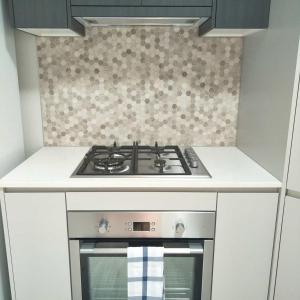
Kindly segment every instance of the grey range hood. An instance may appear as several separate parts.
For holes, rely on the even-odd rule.
[[[194,27],[198,27],[208,20],[207,16],[198,18],[194,17],[185,18],[175,17],[115,17],[76,17],[75,19],[79,22],[86,27],[103,26],[175,26]]]
[[[72,5],[71,9],[72,11],[72,17],[77,21],[86,27],[95,26],[133,26],[131,25],[141,26],[200,26],[211,18],[212,12],[212,6],[148,6],[144,5],[136,6],[121,6],[77,5]]]

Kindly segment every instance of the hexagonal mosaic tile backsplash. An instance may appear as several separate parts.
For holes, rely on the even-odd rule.
[[[43,37],[37,39],[42,107],[44,139],[45,145],[77,145],[110,144],[115,140],[119,143],[131,144],[135,139],[145,144],[152,144],[156,141],[163,144],[196,145],[235,145],[239,94],[240,74],[240,63],[242,48],[242,38],[199,38],[196,29],[140,27],[119,28],[89,28],[85,37],[47,38]]]

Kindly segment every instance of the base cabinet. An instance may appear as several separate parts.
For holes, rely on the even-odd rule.
[[[10,247],[11,263],[13,278],[11,282],[14,286],[13,300],[71,300],[70,274],[66,214],[65,193],[13,193],[5,195],[5,208],[7,225],[9,238],[8,242]]]
[[[277,275],[275,294],[275,300],[296,300],[300,299],[300,228],[300,199],[289,197],[287,197],[285,203],[285,208],[282,228],[280,252],[279,257]]]
[[[7,193],[2,201],[2,205],[11,278],[13,300],[71,300],[70,266],[69,258],[67,222],[67,211],[65,193]],[[212,300],[267,300],[278,199],[278,194],[258,193],[219,193],[218,197],[212,291]],[[76,195],[66,194],[70,204],[81,211],[78,200],[83,194]],[[95,205],[100,202],[101,194],[92,194],[89,204],[91,210],[98,210]],[[214,208],[216,203],[216,194],[205,194],[201,197],[209,197]],[[300,280],[300,266],[293,270],[291,261],[291,269],[295,274],[298,283]],[[289,248],[293,243],[290,235],[283,248]],[[297,296],[290,295],[289,300],[300,299],[300,290]],[[300,237],[298,243],[297,253],[300,253]],[[103,196],[113,198],[113,194],[103,194]],[[295,222],[300,229],[300,222],[295,218]],[[283,282],[283,287],[288,288],[287,282]],[[300,201],[297,212],[300,216]],[[284,300],[279,295],[276,300]],[[190,195],[193,204],[193,197],[198,195]],[[207,202],[200,201],[202,206]],[[297,258],[296,251],[293,257]],[[86,196],[80,199],[86,200]],[[177,197],[183,196],[178,193]]]
[[[240,194],[222,193],[218,195],[217,210],[216,232],[212,296],[212,300],[267,300],[269,281],[273,245],[278,199],[278,194]]]

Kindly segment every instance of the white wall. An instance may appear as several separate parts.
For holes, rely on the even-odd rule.
[[[25,154],[27,158],[43,146],[43,132],[41,111],[41,107],[39,85],[38,62],[37,58],[36,37],[30,34],[17,30],[15,31],[16,52],[20,93],[24,138]]]
[[[15,47],[14,36],[14,31],[9,27],[7,17],[6,6],[5,8],[6,0],[1,0],[0,3],[0,177],[9,171],[24,159],[24,151],[22,127],[21,116],[19,92],[16,65]],[[2,222],[0,218],[0,300],[6,300],[10,299],[9,287],[3,235]]]
[[[270,27],[267,31],[261,32],[245,38],[242,68],[241,89],[238,128],[238,137],[237,144],[243,151],[260,164],[280,180],[282,180],[283,175],[285,154],[287,143],[289,120],[292,98],[297,56],[297,52],[300,30],[300,19],[299,15],[300,7],[300,0],[271,0]]]
[[[14,37],[14,31],[8,26],[7,13],[4,6],[5,0],[2,0],[0,10],[0,90],[0,177],[6,173],[12,168],[22,161],[24,157],[24,151],[20,103],[18,82],[16,66],[15,46]]]

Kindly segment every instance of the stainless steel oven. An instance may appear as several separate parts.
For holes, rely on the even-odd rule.
[[[215,212],[181,212],[175,211],[173,212],[68,212],[68,221],[72,291],[73,300],[127,300],[127,247],[132,246],[164,246],[165,299],[170,300],[180,299],[185,300],[211,300],[212,273],[215,226]]]

